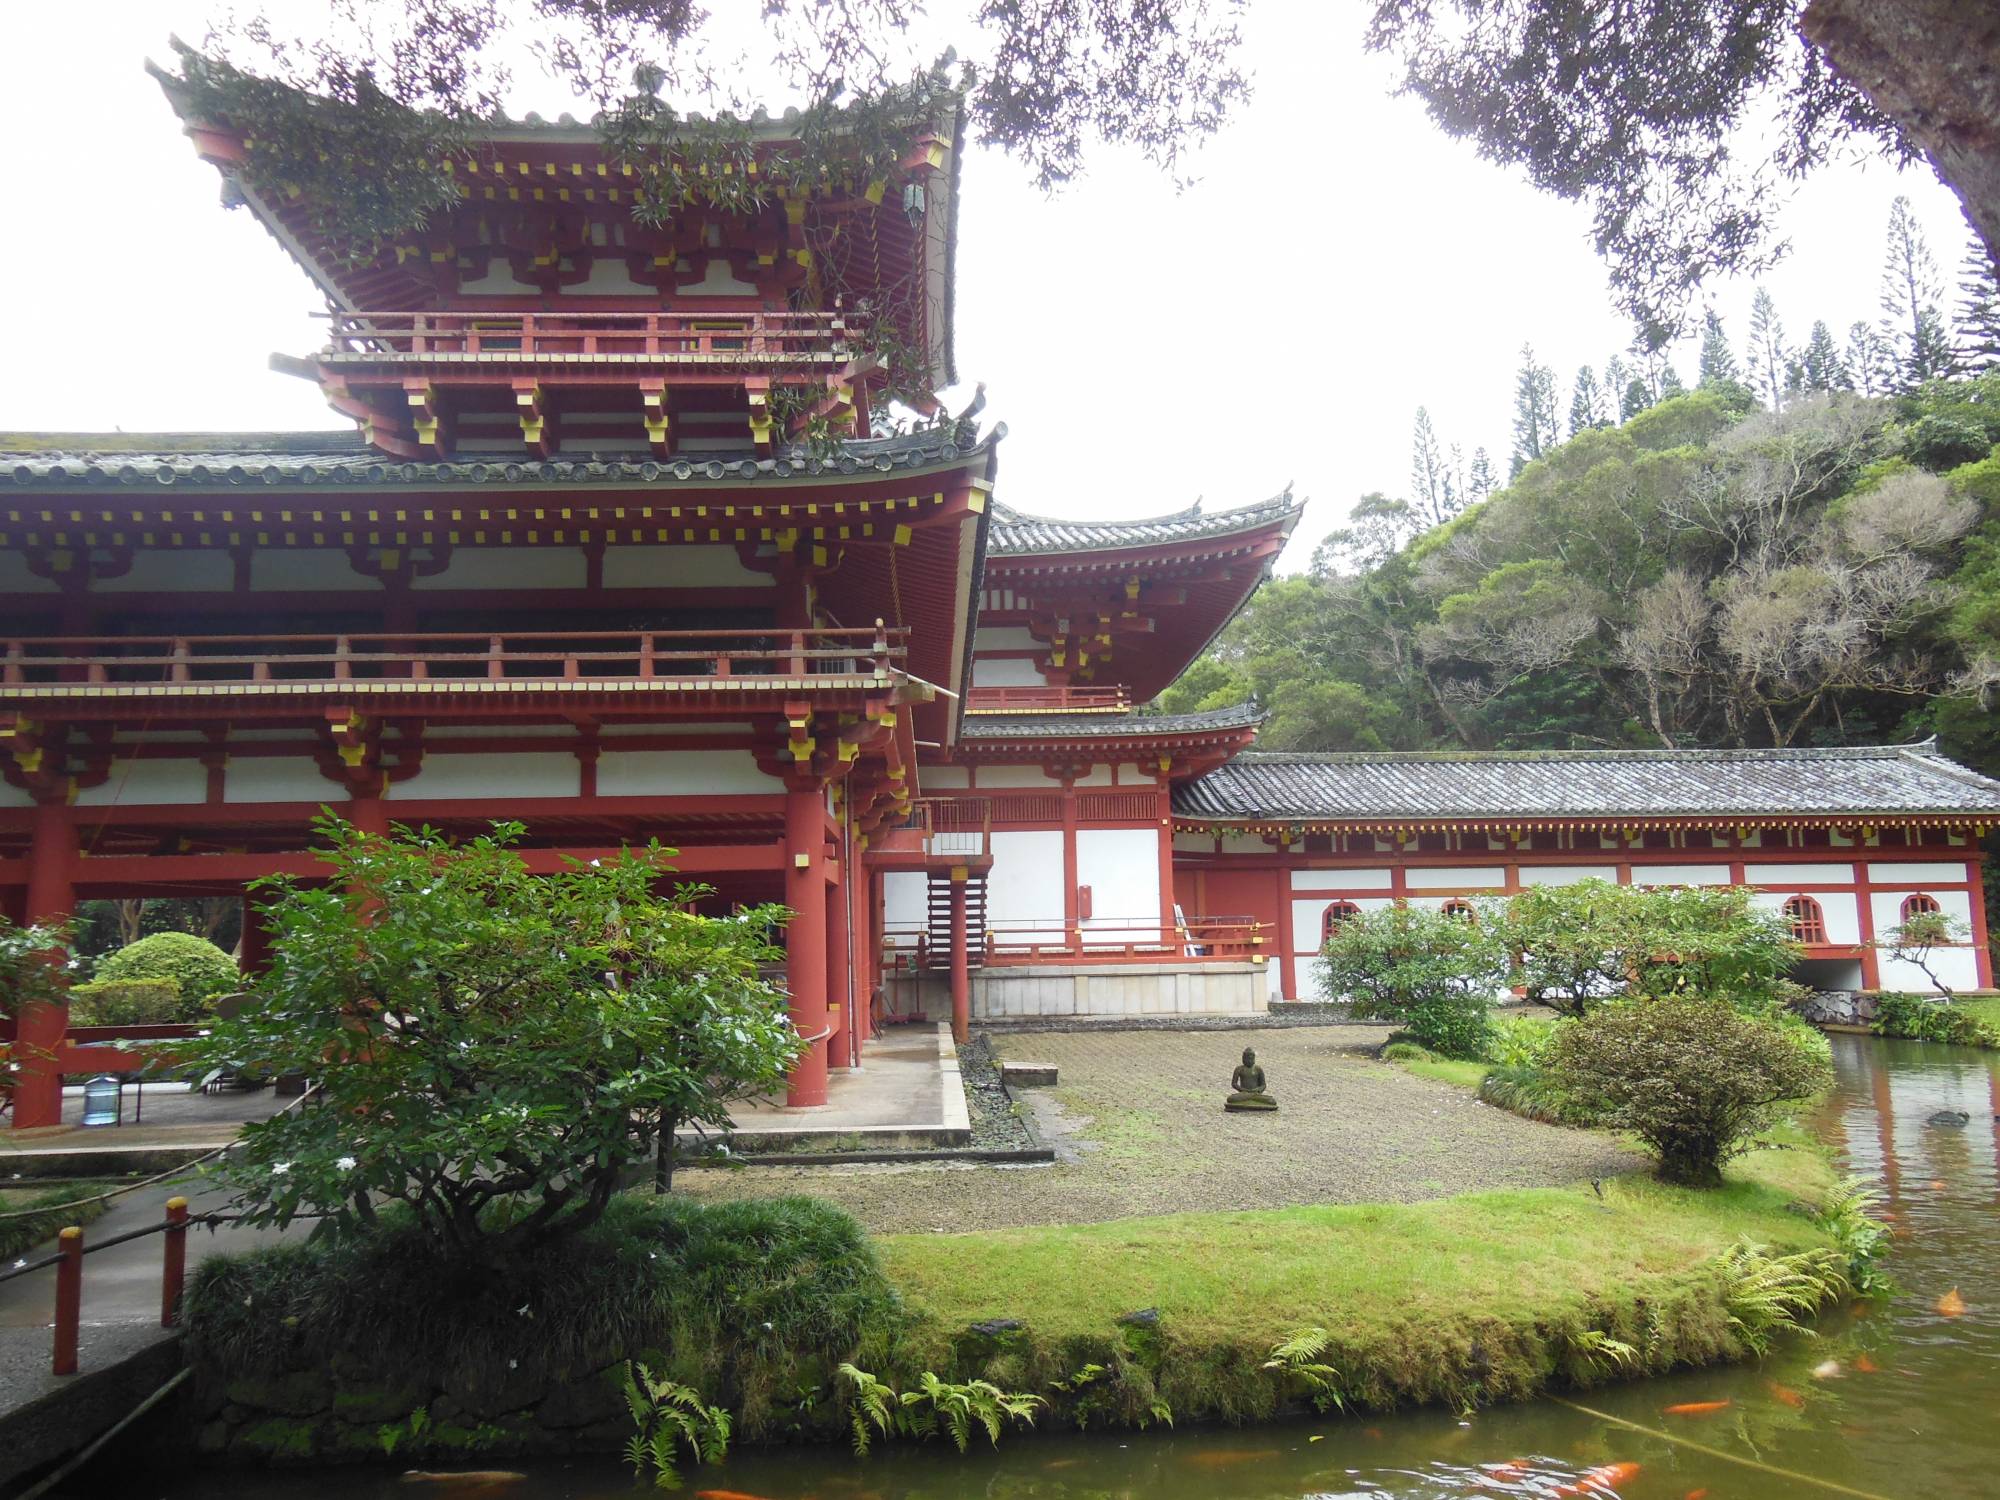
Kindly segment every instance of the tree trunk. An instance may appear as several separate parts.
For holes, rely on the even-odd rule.
[[[1965,214],[1996,266],[2000,266],[2000,10],[1968,0],[1810,0],[1799,22],[1806,37],[1818,47],[1836,73],[1858,87],[1880,111],[1894,120],[1958,197]]]

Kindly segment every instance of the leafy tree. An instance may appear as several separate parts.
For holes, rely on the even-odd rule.
[[[1637,888],[1588,879],[1573,884],[1532,887],[1507,900],[1499,934],[1516,958],[1513,979],[1529,1000],[1548,1006],[1562,1015],[1575,1017],[1623,991],[1630,976],[1634,934],[1642,924],[1637,909],[1645,893]]]
[[[1419,406],[1416,412],[1413,431],[1411,483],[1412,507],[1415,516],[1424,527],[1442,524],[1460,509],[1461,486],[1456,485],[1450,468],[1441,450],[1433,425],[1426,408]]]
[[[402,1202],[430,1246],[459,1261],[485,1265],[588,1226],[602,1213],[624,1172],[683,1125],[722,1126],[731,1100],[778,1087],[800,1049],[778,990],[758,973],[774,954],[765,935],[784,913],[768,906],[713,919],[692,910],[703,888],[682,885],[667,899],[653,893],[667,852],[654,847],[536,877],[513,849],[517,823],[457,845],[428,830],[369,837],[329,816],[319,824],[329,882],[268,881],[272,958],[253,1005],[187,1049],[206,1068],[313,1075],[318,1081],[318,1105],[245,1126],[240,1147],[219,1170],[252,1223],[283,1224],[305,1209],[324,1211],[342,1233],[374,1225],[378,1202]]]
[[[35,1006],[64,1004],[67,998],[66,969],[69,963],[69,935],[66,925],[44,923],[19,925],[0,914],[0,1021],[12,1022]],[[11,1105],[19,1072],[18,1043],[0,1054],[0,1106]]]
[[[1783,405],[1786,388],[1785,372],[1790,356],[1782,324],[1768,291],[1761,286],[1756,289],[1752,304],[1750,362],[1753,386],[1765,402],[1774,410]]]
[[[1729,345],[1720,316],[1712,309],[1705,311],[1698,367],[1698,386],[1707,386],[1724,381],[1737,381],[1738,372],[1734,355]]]
[[[1817,319],[1812,326],[1808,342],[1800,356],[1800,377],[1797,383],[1803,391],[1819,393],[1853,389],[1853,379],[1826,323]]]
[[[1447,1056],[1474,1058],[1483,1054],[1493,996],[1505,986],[1509,957],[1499,937],[1475,918],[1407,905],[1392,905],[1352,917],[1335,928],[1321,953],[1320,987],[1327,999],[1350,1002],[1355,1017],[1399,1021],[1412,1040]]]
[[[1605,399],[1592,368],[1587,364],[1580,367],[1575,378],[1568,422],[1568,435],[1572,437],[1583,431],[1609,425]]]
[[[1448,134],[1472,137],[1488,158],[1523,167],[1536,187],[1587,204],[1621,302],[1655,333],[1676,333],[1688,298],[1714,276],[1754,273],[1777,257],[1771,218],[1792,179],[1858,145],[1901,162],[1922,153],[1954,189],[1990,252],[2000,257],[2000,168],[1989,145],[2000,44],[1985,8],[1944,0],[1820,0],[1743,4],[1730,0],[1649,0],[1583,12],[1556,0],[1375,0],[1368,44],[1397,57],[1403,82]],[[1741,149],[1753,137],[1769,143],[1762,151]]]
[[[1516,377],[1512,475],[1517,476],[1526,464],[1540,458],[1561,439],[1557,424],[1555,378],[1553,370],[1537,361],[1532,346],[1524,344],[1521,351],[1521,364]]]
[[[1722,1162],[1746,1149],[1755,1133],[1770,1124],[1778,1106],[1810,1097],[1831,1082],[1831,1066],[1774,1018],[1746,1016],[1724,1001],[1695,993],[1633,999],[1605,1006],[1559,1029],[1548,1064],[1561,1086],[1602,1106],[1604,1122],[1633,1131],[1657,1157],[1659,1175],[1664,1181],[1699,1187],[1720,1186]]]
[[[1654,397],[1643,379],[1635,377],[1626,382],[1620,404],[1621,421],[1629,421],[1649,409],[1654,403]]]
[[[175,984],[183,1001],[196,1005],[241,987],[242,980],[235,962],[218,946],[190,933],[167,931],[148,936],[102,959],[94,976],[101,981],[166,980]]]
[[[1956,324],[1957,341],[1954,351],[1957,367],[1972,376],[2000,368],[2000,279],[1996,279],[1993,262],[1976,240],[1969,242],[1960,269],[1960,299]]]
[[[1926,381],[1951,374],[1952,364],[1950,342],[1938,307],[1943,295],[1936,265],[1906,197],[1898,196],[1893,202],[1888,226],[1880,295],[1881,317],[1879,329],[1884,345],[1893,353],[1897,390],[1908,390]]]

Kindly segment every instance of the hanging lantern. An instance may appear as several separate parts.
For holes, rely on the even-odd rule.
[[[906,183],[903,193],[903,211],[913,230],[920,230],[926,217],[926,194],[924,186],[919,182]]]

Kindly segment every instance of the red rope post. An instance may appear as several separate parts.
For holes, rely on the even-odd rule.
[[[167,1228],[163,1233],[163,1264],[161,1322],[162,1328],[171,1328],[177,1324],[184,1291],[185,1277],[188,1203],[185,1197],[177,1196],[168,1200],[165,1206]]]
[[[58,1247],[61,1258],[57,1267],[57,1276],[52,1369],[56,1376],[73,1375],[78,1369],[78,1349],[84,1244],[82,1228],[70,1225],[59,1232]]]

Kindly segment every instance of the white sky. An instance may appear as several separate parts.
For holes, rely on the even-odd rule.
[[[1576,366],[1622,352],[1630,333],[1612,308],[1583,209],[1548,198],[1435,130],[1414,101],[1389,98],[1389,65],[1359,47],[1364,5],[1323,0],[1258,0],[1245,26],[1256,97],[1194,163],[1202,180],[1184,194],[1148,165],[1099,153],[1086,180],[1048,201],[1011,160],[978,152],[964,165],[956,342],[961,376],[988,383],[989,416],[1008,422],[998,493],[1016,508],[1081,517],[1121,517],[1260,500],[1290,481],[1314,502],[1284,565],[1296,568],[1360,493],[1407,491],[1413,410],[1426,404],[1443,441],[1486,446],[1503,475],[1510,446],[1512,381],[1524,339],[1556,370],[1564,415]],[[0,364],[0,432],[339,428],[310,385],[266,370],[269,352],[307,353],[319,343],[315,290],[248,213],[221,210],[215,171],[198,161],[141,61],[169,57],[168,33],[201,37],[213,0],[100,0],[15,14],[0,62],[0,122],[15,145],[0,259],[7,336]],[[1951,295],[1966,236],[1955,200],[1923,168],[1899,175],[1879,164],[1829,169],[1802,189],[1783,220],[1794,253],[1765,278],[1795,343],[1822,316],[1840,339],[1853,319],[1874,320],[1884,225],[1895,194],[1911,196]],[[1726,283],[1711,294],[1742,357],[1752,287]],[[564,103],[525,90],[514,107],[555,113]],[[1676,361],[1691,381],[1691,346]]]

